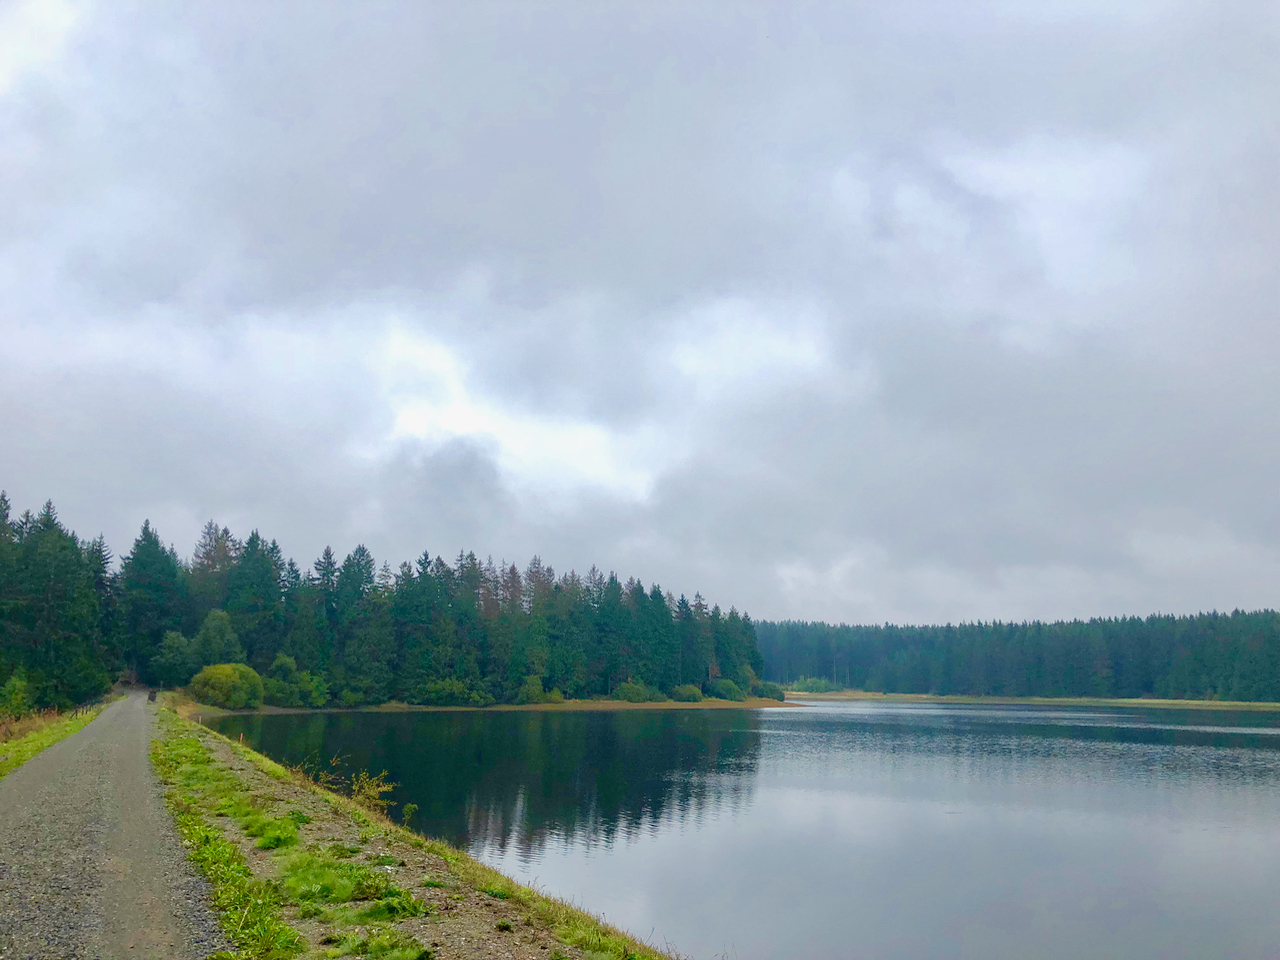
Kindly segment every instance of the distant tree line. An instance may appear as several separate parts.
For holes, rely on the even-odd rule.
[[[756,631],[765,664],[765,677],[786,686],[807,678],[842,687],[884,692],[1010,696],[1149,697],[1280,702],[1280,613],[1272,609],[1246,613],[1238,610],[1230,614],[1168,615],[1046,623],[981,622],[941,626],[857,626],[795,621],[756,623]]]
[[[693,600],[596,571],[559,576],[536,557],[522,570],[462,553],[452,562],[426,554],[393,570],[360,545],[340,561],[329,547],[308,571],[285,559],[278,543],[253,532],[243,541],[210,520],[187,562],[146,522],[117,571],[103,538],[83,542],[61,524],[52,503],[11,520],[9,500],[0,492],[0,686],[21,687],[31,706],[80,703],[106,690],[123,670],[149,684],[183,685],[211,664],[246,663],[262,676],[266,701],[292,705],[373,704],[395,699],[418,704],[471,704],[618,695],[634,700],[762,690],[763,663],[750,617]]]

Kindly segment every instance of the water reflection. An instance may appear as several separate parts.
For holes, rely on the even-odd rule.
[[[223,719],[217,727],[291,763],[343,753],[352,766],[384,769],[401,785],[392,799],[421,805],[415,826],[465,845],[489,864],[690,956],[822,960],[842,958],[1132,958],[1275,957],[1280,937],[1280,714],[1122,708],[979,707],[879,704],[829,704],[760,712],[318,714]]]
[[[700,822],[709,810],[735,810],[750,802],[761,742],[757,712],[723,711],[531,712],[333,713],[225,717],[214,724],[225,736],[243,736],[256,748],[285,763],[324,764],[339,755],[349,769],[387,770],[397,789],[388,796],[399,805],[417,803],[414,828],[473,850],[504,853],[513,845],[524,859],[533,858],[549,838],[571,839],[588,848],[651,833],[665,822]]]

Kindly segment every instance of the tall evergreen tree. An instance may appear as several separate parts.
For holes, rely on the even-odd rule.
[[[187,604],[187,587],[184,575],[175,553],[165,547],[149,521],[145,522],[130,552],[123,560],[120,581],[121,626],[124,635],[123,652],[125,661],[145,682],[153,682],[155,678],[151,671],[151,661],[159,649],[166,631],[181,629]]]

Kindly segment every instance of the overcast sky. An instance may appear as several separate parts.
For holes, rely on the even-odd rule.
[[[466,550],[524,563],[536,552],[560,572],[597,565],[765,617],[858,622],[1046,618],[1276,606],[1280,595],[1280,5],[1260,2],[1097,2],[659,3],[89,3],[0,1],[0,481],[19,512],[52,497],[66,524],[125,553],[145,517],[185,556],[210,517],[243,536],[255,527],[307,567],[328,543],[342,556],[363,541],[381,562]]]

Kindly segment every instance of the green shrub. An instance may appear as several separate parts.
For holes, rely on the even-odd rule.
[[[558,688],[553,688],[545,697],[545,702],[552,703],[562,703],[566,700],[563,694]]]
[[[817,693],[839,692],[842,688],[831,681],[824,678],[816,678],[802,677],[787,685],[788,688],[799,692]]]
[[[536,704],[544,702],[545,698],[540,675],[529,675],[517,693],[516,704]]]
[[[781,701],[785,701],[785,693],[782,687],[775,683],[757,680],[751,686],[751,694],[756,697]]]
[[[228,709],[257,708],[263,701],[264,689],[262,680],[252,668],[240,663],[224,663],[207,666],[197,673],[190,685],[193,696],[201,702]]]
[[[660,702],[665,701],[669,698],[656,688],[630,681],[626,681],[618,686],[612,695],[612,699],[635,703],[648,702]]]
[[[702,693],[698,687],[692,684],[687,684],[674,687],[670,691],[670,699],[682,702],[700,702],[703,698]]]
[[[345,708],[351,708],[359,706],[365,702],[365,698],[362,692],[358,690],[350,688],[342,689],[339,699],[340,705]]]
[[[473,689],[470,685],[460,680],[450,678],[442,680],[419,683],[407,692],[406,701],[413,704],[471,706],[482,707],[492,705],[495,701],[492,695],[482,690]]]
[[[13,672],[0,689],[0,717],[11,717],[15,719],[20,719],[28,713],[33,707],[25,672],[21,666]]]
[[[738,685],[730,680],[722,678],[708,682],[706,692],[710,697],[734,701],[746,701],[746,696]]]
[[[265,703],[285,707],[321,707],[328,701],[328,686],[324,679],[305,671],[298,672],[295,659],[279,653],[273,663],[268,676],[263,678]]]
[[[612,699],[635,703],[646,702],[648,698],[646,689],[641,685],[628,681],[619,685],[612,694]]]

